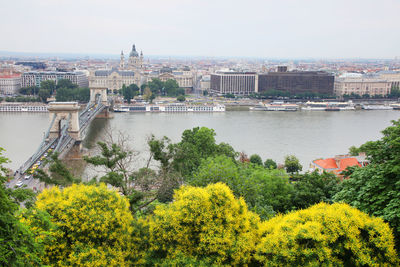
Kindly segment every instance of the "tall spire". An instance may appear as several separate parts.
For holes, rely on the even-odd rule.
[[[123,50],[121,50],[120,63],[120,69],[124,69],[125,65],[125,60]]]

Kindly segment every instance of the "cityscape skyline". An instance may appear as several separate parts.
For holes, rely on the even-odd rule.
[[[400,9],[400,2],[392,0],[378,1],[323,1],[282,1],[278,3],[267,1],[236,2],[220,1],[213,3],[204,0],[201,5],[193,1],[154,1],[138,2],[114,1],[112,5],[107,1],[78,1],[58,1],[41,0],[29,1],[7,2],[7,13],[0,18],[0,23],[13,26],[0,28],[0,34],[5,37],[0,46],[0,50],[15,53],[49,54],[116,55],[119,50],[129,51],[129,44],[135,43],[146,55],[180,57],[221,57],[315,59],[392,59],[400,56],[400,52],[397,47],[400,42],[400,36],[394,33],[399,31],[400,19],[395,12]],[[20,14],[15,18],[16,13]]]

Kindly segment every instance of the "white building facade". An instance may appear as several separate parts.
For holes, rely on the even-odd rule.
[[[0,94],[7,95],[13,95],[17,93],[21,87],[21,74],[9,73],[11,74],[0,74]]]
[[[391,83],[386,80],[371,78],[335,78],[334,91],[335,95],[339,96],[355,94],[362,96],[367,94],[371,96],[375,96],[378,95],[385,96],[389,94],[391,90]]]
[[[35,86],[40,87],[41,82],[47,80],[53,80],[57,84],[58,80],[65,79],[70,80],[72,83],[77,85],[80,87],[88,87],[89,83],[88,78],[84,72],[47,72],[29,71],[31,72],[26,72],[22,74],[21,81],[21,87],[30,87]]]
[[[210,85],[210,91],[214,93],[221,94],[249,95],[250,94],[258,91],[258,75],[254,72],[218,72],[214,74],[211,74]]]

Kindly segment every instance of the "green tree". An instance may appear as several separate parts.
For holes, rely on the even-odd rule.
[[[400,91],[399,86],[392,85],[390,94],[387,96],[390,98],[399,98],[400,96]]]
[[[393,125],[387,128],[382,131],[383,136],[380,140],[367,142],[360,147],[359,151],[365,152],[370,163],[366,166],[362,168],[356,167],[349,171],[350,178],[342,182],[340,190],[334,197],[334,201],[340,201],[345,202],[371,215],[381,217],[390,224],[393,229],[396,238],[397,248],[400,248],[400,185],[399,181],[400,173],[400,120],[392,121]]]
[[[50,165],[48,169],[50,173],[50,175],[45,171],[41,168],[37,169],[34,174],[34,178],[38,179],[43,182],[47,185],[53,185],[66,186],[70,185],[74,183],[80,183],[81,179],[73,176],[69,169],[67,167],[58,157],[59,153],[50,153],[47,159],[43,163],[44,167],[48,164]]]
[[[332,204],[320,203],[307,209],[277,216],[261,224],[260,229],[261,240],[257,244],[255,258],[257,262],[256,266],[374,266],[398,266],[399,262],[394,246],[393,236],[389,225],[379,218],[372,217],[346,204]]]
[[[35,86],[31,86],[33,87],[22,87],[19,91],[20,94],[27,95],[37,95],[39,91],[40,88]]]
[[[155,98],[153,98],[153,94],[149,87],[146,87],[144,90],[143,96],[146,101],[151,101]]]
[[[298,158],[293,155],[289,155],[285,157],[285,168],[288,173],[292,174],[297,173],[302,170],[302,166],[299,161]]]
[[[56,83],[52,80],[44,80],[46,81],[42,81],[40,85],[40,89],[44,89],[49,91],[52,95],[56,88]]]
[[[180,102],[184,102],[186,100],[185,96],[181,95],[177,97],[177,100]]]
[[[264,167],[268,169],[276,169],[277,167],[277,165],[275,161],[271,159],[266,159],[266,161],[264,163]]]
[[[121,90],[121,92],[125,100],[129,103],[131,103],[131,100],[134,96],[132,89],[130,87],[126,87],[124,83]]]
[[[51,96],[50,91],[51,90],[45,89],[40,89],[38,94],[40,98],[43,102],[46,102],[47,98],[49,98]]]
[[[109,144],[100,141],[97,143],[101,150],[100,155],[94,156],[92,157],[84,156],[84,159],[86,162],[95,166],[100,166],[104,167],[105,175],[100,178],[100,181],[110,184],[120,189],[122,193],[126,196],[132,193],[133,187],[133,176],[130,165],[132,161],[134,154],[133,152],[115,143]]]
[[[66,88],[73,89],[79,87],[76,84],[72,83],[73,82],[67,79],[61,79],[57,81],[56,89],[57,87],[57,89],[62,88]]]
[[[164,83],[159,79],[157,78],[153,78],[149,83],[148,81],[148,86],[152,93],[152,94],[157,95],[159,95],[160,94],[163,87],[164,87]]]
[[[42,249],[34,240],[33,235],[29,229],[17,219],[15,215],[18,210],[19,206],[16,202],[15,193],[11,190],[6,188],[5,184],[7,180],[6,174],[8,170],[2,165],[10,161],[2,155],[3,148],[0,148],[0,244],[1,242],[0,251],[0,265],[5,266],[32,266],[41,264],[39,256],[41,255]]]
[[[178,85],[177,81],[173,79],[169,79],[164,83],[164,87],[167,95],[170,96],[177,96],[178,94],[179,85]]]
[[[358,156],[360,152],[358,148],[354,146],[351,146],[349,149],[349,154],[352,156]]]
[[[340,181],[337,176],[331,173],[325,173],[320,174],[316,171],[297,176],[298,181],[294,185],[294,190],[292,196],[292,206],[298,209],[304,209],[321,202],[332,203],[332,199],[334,195],[338,190],[338,186]]]
[[[210,157],[202,161],[197,171],[193,173],[192,178],[188,182],[195,186],[205,186],[209,184],[220,182],[227,184],[232,190],[236,196],[244,198],[250,209],[256,212],[263,218],[269,218],[276,212],[285,212],[289,210],[291,206],[291,199],[293,190],[293,186],[289,182],[287,175],[283,170],[276,170],[266,169],[257,165],[250,165],[246,163],[237,163],[231,158],[224,155],[214,157]]]
[[[222,143],[216,145],[215,134],[214,130],[204,127],[196,127],[190,130],[186,130],[182,133],[182,137],[181,141],[173,146],[173,152],[174,150],[172,165],[174,169],[185,177],[189,177],[194,170],[200,165],[201,159],[205,159],[211,156],[221,155],[225,154],[226,156],[234,158],[236,156],[236,152],[227,144]]]
[[[250,162],[257,165],[262,166],[263,164],[262,159],[258,154],[254,154],[250,156]]]
[[[62,101],[60,102],[67,101],[75,101],[88,102],[90,98],[90,89],[88,88],[58,88],[56,94],[56,101]]]

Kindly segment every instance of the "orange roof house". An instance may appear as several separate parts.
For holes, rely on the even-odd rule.
[[[339,176],[341,176],[341,172],[345,170],[346,170],[347,167],[354,166],[358,166],[360,167],[365,166],[366,163],[365,160],[358,159],[355,157],[351,157],[348,155],[340,155],[333,158],[322,159],[314,160],[310,165],[310,170],[313,171],[317,170],[322,173],[324,171],[333,173]]]

